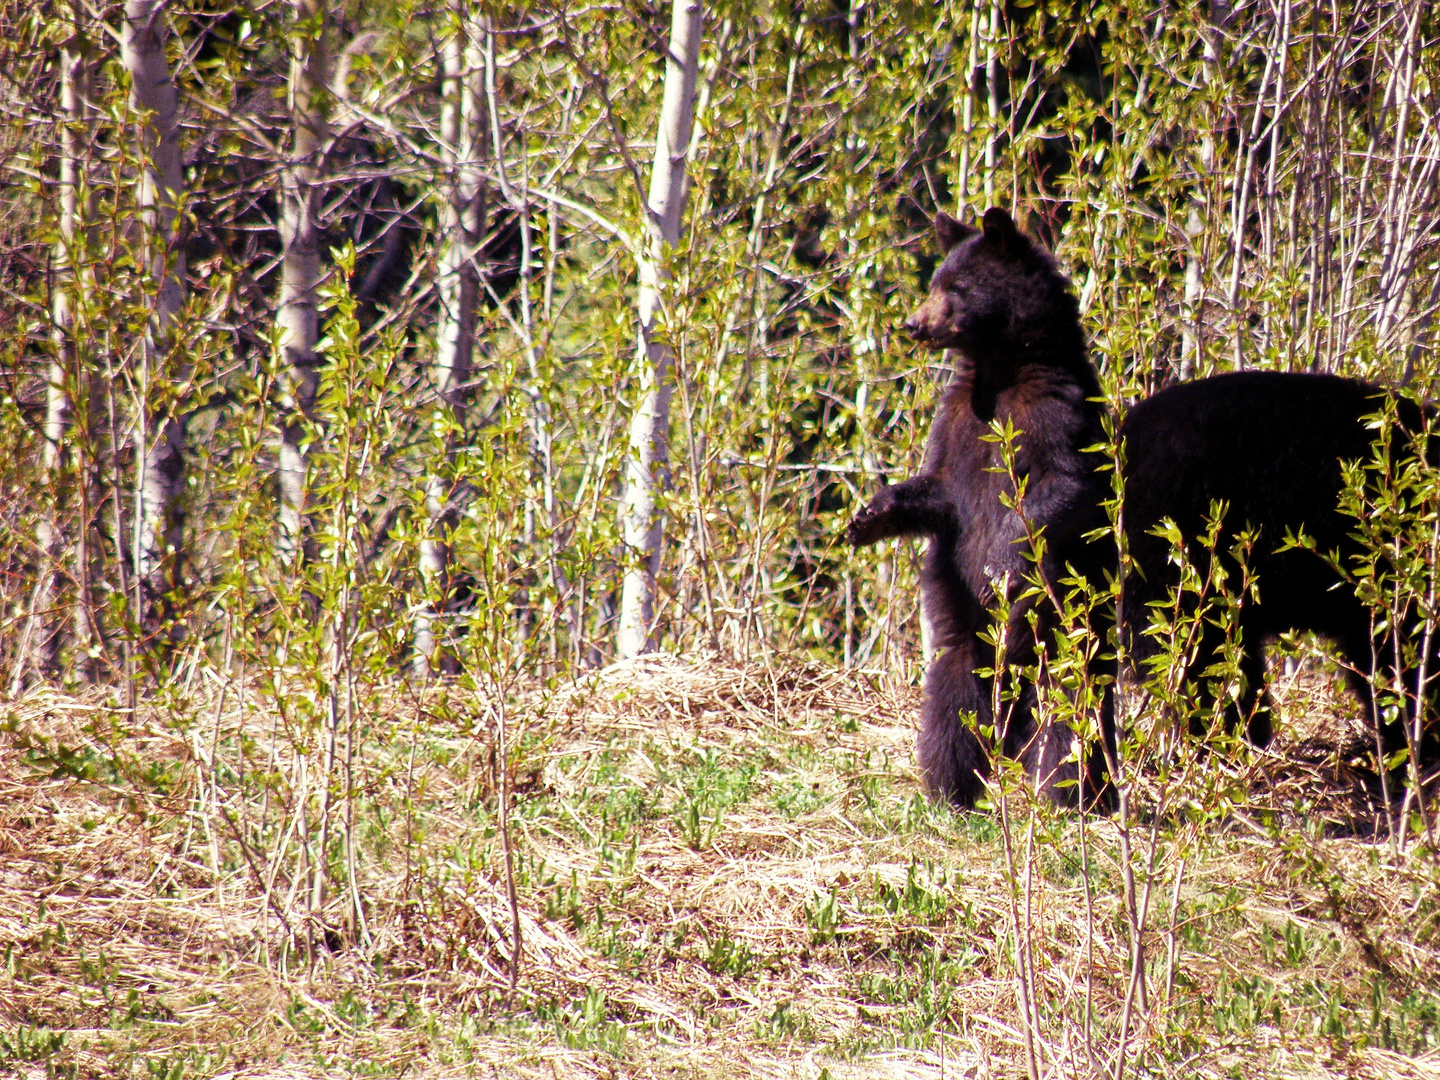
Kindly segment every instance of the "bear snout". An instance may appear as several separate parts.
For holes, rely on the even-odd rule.
[[[911,338],[918,342],[933,342],[943,335],[945,326],[949,316],[948,306],[944,298],[933,293],[905,320],[904,327]]]
[[[926,342],[932,340],[936,335],[932,320],[928,317],[925,307],[921,307],[905,321],[904,327],[911,338],[918,342]]]

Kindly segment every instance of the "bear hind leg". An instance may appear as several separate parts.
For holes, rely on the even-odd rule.
[[[988,686],[975,672],[976,660],[974,643],[950,646],[932,661],[926,676],[922,727],[917,744],[917,760],[931,794],[961,808],[971,808],[983,792],[990,770],[989,758],[966,717],[971,716],[986,724],[989,715]]]
[[[1232,732],[1241,718],[1245,721],[1247,738],[1251,745],[1263,749],[1268,747],[1273,737],[1273,712],[1267,688],[1264,652],[1259,634],[1246,633],[1243,645],[1244,651],[1240,664],[1241,673],[1244,679],[1244,689],[1234,708],[1236,715],[1232,717],[1227,716],[1227,726]]]

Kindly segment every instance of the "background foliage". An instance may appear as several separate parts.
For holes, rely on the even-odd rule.
[[[905,646],[914,566],[909,550],[852,563],[834,541],[858,494],[913,465],[945,364],[908,346],[895,331],[933,266],[930,215],[1011,205],[1056,249],[1082,294],[1096,360],[1118,400],[1186,376],[1239,367],[1333,370],[1425,386],[1431,366],[1436,200],[1432,25],[1427,7],[1133,7],[1099,3],[979,8],[921,5],[714,8],[707,16],[686,234],[668,269],[664,324],[679,362],[665,522],[660,638],[664,646],[779,647],[850,659]],[[90,604],[96,639],[67,642],[61,677],[123,672],[128,630],[144,620],[126,586],[137,415],[182,416],[192,432],[174,638],[184,646],[154,663],[221,662],[227,631],[270,651],[296,632],[278,602],[299,576],[274,562],[275,433],[281,417],[273,313],[279,248],[276,179],[286,151],[286,48],[294,13],[272,3],[249,10],[168,9],[169,51],[181,93],[190,303],[164,377],[141,377],[134,340],[148,295],[134,269],[136,129],[100,10],[11,9],[7,72],[5,424],[8,522],[4,662],[15,681],[28,678],[20,651],[40,563],[32,542],[38,517],[54,513],[72,552],[83,534],[77,490],[92,488],[90,564],[66,566],[60,604]],[[514,627],[559,666],[599,663],[607,654],[619,566],[614,512],[633,357],[634,258],[646,142],[655,128],[665,12],[628,6],[552,10],[539,6],[495,14],[500,168],[491,160],[480,354],[452,478],[465,521],[453,544],[463,571],[509,591]],[[324,170],[325,336],[321,402],[311,428],[317,528],[333,549],[323,562],[384,593],[363,620],[375,664],[403,665],[406,613],[424,590],[415,569],[417,499],[438,444],[431,417],[437,184],[437,46],[459,15],[447,10],[369,7],[334,13],[336,141]],[[72,30],[95,73],[86,107],[83,173],[91,211],[76,257],[81,283],[65,386],[78,405],[58,471],[41,467],[56,227],[57,48]],[[338,580],[305,584],[333,609]],[[101,666],[74,662],[82,645]]]

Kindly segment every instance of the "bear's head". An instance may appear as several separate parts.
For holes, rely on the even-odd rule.
[[[1008,212],[994,207],[986,212],[979,228],[970,227],[942,212],[935,219],[936,234],[947,255],[932,277],[928,297],[904,323],[913,339],[932,349],[959,348],[978,362],[996,361],[1021,362],[1028,347],[1051,334],[1057,322],[1073,322],[1077,313],[1067,282],[1048,253],[1018,229]]]

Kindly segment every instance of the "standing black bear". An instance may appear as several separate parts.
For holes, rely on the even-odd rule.
[[[851,524],[848,538],[858,546],[905,533],[932,537],[922,575],[925,609],[940,653],[927,674],[918,758],[932,789],[960,805],[973,805],[989,772],[987,757],[960,714],[977,713],[989,724],[991,685],[973,673],[993,661],[993,651],[978,635],[989,623],[992,582],[1008,576],[1017,591],[1029,571],[1026,522],[1001,499],[1014,494],[1000,446],[990,438],[994,421],[1020,431],[1013,469],[1026,483],[1022,509],[1033,529],[1043,527],[1047,548],[1041,571],[1053,582],[1066,564],[1091,566],[1097,554],[1083,535],[1106,522],[1098,506],[1107,486],[1098,457],[1083,450],[1103,440],[1101,391],[1087,354],[1076,300],[1051,256],[1020,233],[1007,213],[993,208],[984,217],[983,230],[969,229],[942,213],[935,226],[947,256],[933,277],[929,297],[906,323],[909,332],[933,348],[958,348],[962,361],[940,404],[920,476],[882,490]],[[1036,731],[1031,710],[1022,701],[1004,730],[1004,753],[1020,759],[1051,796],[1068,801],[1075,796],[1076,769],[1064,761],[1071,749],[1067,731]],[[1007,639],[1008,659],[1025,664],[1034,651],[1026,604],[1014,604]],[[1049,627],[1051,612],[1035,611],[1042,632]]]
[[[991,624],[992,583],[1008,573],[1013,584],[1030,572],[1026,524],[1044,531],[1047,554],[1040,568],[1049,582],[1068,564],[1098,583],[1115,564],[1114,546],[1084,536],[1106,522],[1099,503],[1109,489],[1101,458],[1085,449],[1103,441],[1099,384],[1088,358],[1076,300],[1051,256],[1018,231],[1006,212],[992,208],[977,231],[941,213],[935,229],[947,256],[933,277],[929,297],[905,324],[913,337],[933,348],[956,348],[962,361],[940,404],[920,476],[883,489],[850,525],[849,539],[858,546],[906,533],[931,537],[921,582],[938,652],[927,674],[918,760],[933,792],[965,807],[973,804],[990,772],[988,757],[961,715],[972,712],[990,724],[991,684],[975,671],[993,665],[993,652],[980,635]],[[1143,624],[1149,600],[1163,600],[1177,579],[1167,542],[1148,531],[1164,518],[1173,518],[1185,537],[1198,536],[1214,499],[1229,503],[1221,550],[1237,528],[1249,525],[1258,535],[1248,563],[1259,581],[1259,595],[1241,608],[1243,694],[1229,710],[1231,726],[1244,718],[1251,741],[1266,745],[1272,730],[1263,688],[1263,638],[1287,630],[1313,630],[1332,638],[1352,669],[1369,670],[1372,642],[1369,613],[1350,587],[1314,552],[1284,547],[1286,533],[1307,533],[1320,551],[1356,555],[1352,520],[1338,512],[1342,460],[1368,458],[1373,436],[1362,421],[1384,402],[1376,387],[1330,376],[1252,372],[1220,376],[1170,388],[1133,407],[1124,421],[1126,535],[1138,572],[1126,578],[1126,610]],[[1001,751],[1022,761],[1037,784],[1060,802],[1080,797],[1068,730],[1038,730],[1028,687],[1011,710]],[[1021,432],[1012,471],[1026,483],[1019,512],[1004,505],[1013,485],[991,433],[996,420]],[[1007,634],[1010,659],[1024,664],[1035,652],[1026,606],[1014,605]],[[1192,675],[1212,664],[1223,638],[1202,643]],[[1097,785],[1104,770],[1096,750],[1082,779]],[[1396,724],[1384,731],[1387,750],[1404,744],[1404,732]],[[1043,604],[1032,615],[1042,636],[1054,617]],[[1405,407],[1401,422],[1412,431],[1420,427],[1419,411]],[[1132,654],[1147,644],[1133,624],[1129,636]]]

